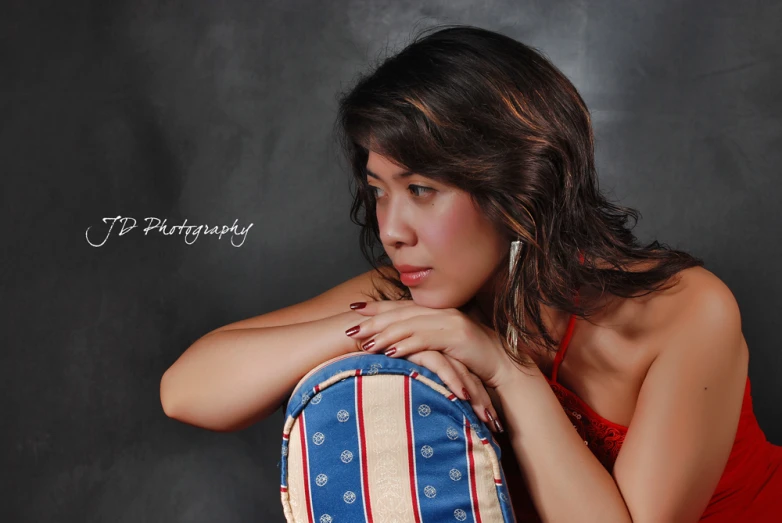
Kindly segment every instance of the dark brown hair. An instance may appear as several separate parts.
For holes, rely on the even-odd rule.
[[[371,73],[360,76],[353,87],[340,95],[335,133],[357,185],[350,219],[361,227],[361,252],[385,281],[398,291],[393,297],[378,289],[380,299],[411,299],[410,290],[400,282],[387,254],[373,252],[381,243],[373,195],[367,183],[366,165],[370,149],[412,172],[468,192],[479,209],[509,241],[517,238],[524,241],[514,273],[508,276],[508,257],[496,279],[492,325],[512,359],[523,365],[527,362],[516,358],[506,331],[510,323],[525,343],[519,351],[552,350],[557,346],[540,319],[540,302],[586,319],[599,310],[596,299],[573,300],[577,290],[585,285],[620,297],[637,297],[672,287],[676,282],[663,286],[683,269],[704,265],[700,259],[656,241],[642,247],[630,230],[638,222],[639,211],[610,202],[599,190],[594,157],[594,142],[589,111],[573,84],[541,52],[504,35],[472,26],[450,25],[426,29],[399,53],[383,60]],[[522,313],[528,329],[520,328]],[[643,264],[644,270],[630,270]],[[537,332],[528,330],[531,322]]]

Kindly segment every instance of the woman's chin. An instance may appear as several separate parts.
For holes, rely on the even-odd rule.
[[[457,303],[449,299],[445,299],[431,292],[424,291],[420,289],[410,288],[412,301],[417,305],[433,309],[438,309],[459,308]]]

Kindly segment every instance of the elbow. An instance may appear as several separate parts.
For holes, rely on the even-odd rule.
[[[239,431],[266,417],[266,412],[248,419],[239,417],[229,409],[202,404],[197,409],[193,405],[203,403],[190,401],[191,406],[182,398],[188,395],[177,392],[177,387],[172,381],[172,377],[169,370],[162,377],[160,383],[160,399],[162,410],[167,417],[191,426],[216,432],[234,432]]]
[[[176,418],[175,409],[174,411],[175,404],[174,399],[172,396],[172,388],[170,382],[170,371],[166,371],[163,375],[160,382],[160,389],[159,391],[161,406],[166,416],[170,418]]]
[[[178,388],[176,384],[172,382],[172,375],[170,369],[163,374],[160,383],[160,389],[159,393],[161,406],[164,413],[167,417],[188,424],[201,427],[186,415],[189,409],[184,404],[181,392],[177,393]]]

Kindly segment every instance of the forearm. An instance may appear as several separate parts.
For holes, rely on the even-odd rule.
[[[591,452],[573,426],[540,370],[535,367],[531,370],[513,370],[512,377],[496,389],[506,421],[506,427],[521,469],[538,512],[544,521],[615,522],[631,522],[631,517],[614,479]]]
[[[191,345],[166,372],[161,380],[160,395],[164,410],[168,416],[190,424],[213,430],[224,431],[239,430],[265,418],[276,411],[300,379],[310,370],[321,363],[337,356],[356,350],[355,340],[345,335],[345,330],[366,319],[355,311],[347,312],[312,322],[262,328],[234,329],[215,332],[201,338]]]

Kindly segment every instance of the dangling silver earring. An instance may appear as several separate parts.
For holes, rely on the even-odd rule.
[[[509,273],[509,278],[512,278],[514,270],[520,256],[520,250],[523,242],[518,239],[511,242],[510,250]],[[511,328],[512,326],[509,322],[508,329],[508,334],[511,341],[511,345],[517,356],[518,354],[518,349],[517,344],[518,334],[516,330]],[[514,293],[514,313],[520,310],[516,296]],[[520,319],[521,317],[520,324],[523,329],[525,327],[523,310],[521,310]],[[522,308],[523,306],[523,299],[522,301]]]

